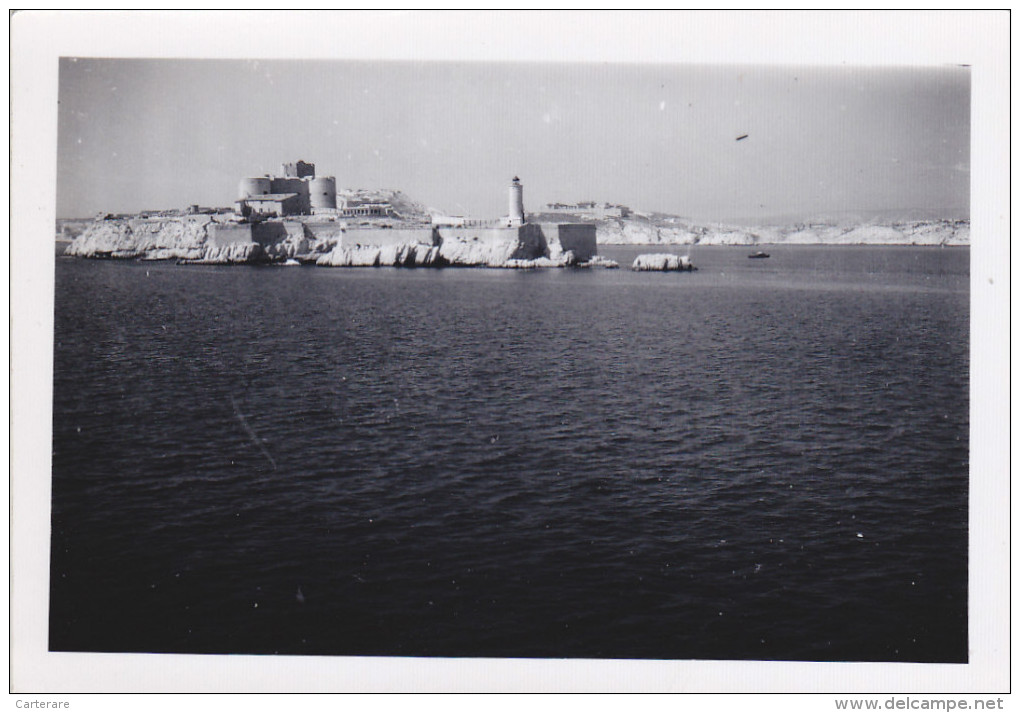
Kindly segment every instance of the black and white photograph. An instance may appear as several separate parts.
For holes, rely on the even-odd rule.
[[[921,690],[1008,690],[1008,645],[988,653],[989,631],[1008,623],[1008,435],[988,446],[987,424],[1008,430],[1008,370],[981,347],[990,322],[1007,327],[1008,225],[971,218],[983,190],[974,149],[985,140],[974,96],[1005,68],[950,61],[759,59],[544,54],[542,42],[562,32],[567,49],[614,28],[682,37],[713,19],[748,29],[794,18],[784,13],[419,13],[175,13],[80,17],[96,25],[208,22],[208,34],[234,28],[224,54],[203,33],[195,51],[91,51],[90,42],[66,42],[51,58],[50,117],[47,232],[21,236],[46,274],[42,361],[30,366],[41,391],[13,396],[12,423],[23,413],[46,430],[32,463],[34,522],[19,525],[19,439],[12,438],[12,534],[41,533],[31,558],[12,554],[12,620],[20,591],[32,591],[36,662],[74,657],[157,669],[166,657],[187,669],[252,658],[255,666],[462,662],[639,667],[634,687],[674,691],[685,671],[706,670],[705,692],[757,690],[719,667],[756,666],[751,682],[796,664],[821,666],[816,683],[790,681],[777,690]],[[402,39],[440,29],[482,49],[488,32],[503,51],[426,56],[396,42],[373,54],[318,53],[330,28],[384,38],[389,23]],[[337,684],[345,690],[476,687],[385,676]],[[949,26],[951,13],[850,14],[844,18]],[[494,675],[488,690],[555,690],[545,679],[513,680]],[[1008,13],[964,13],[957,19],[1008,30]],[[302,683],[235,682],[229,690],[301,690]],[[21,690],[90,690],[44,676]],[[589,691],[609,686],[601,673],[568,686]],[[278,39],[239,51],[246,33]],[[14,368],[18,366],[18,313],[12,301]],[[975,409],[976,392],[1006,400]],[[12,247],[12,300],[21,261]],[[523,37],[517,53],[497,28]],[[800,16],[835,23],[843,13]]]

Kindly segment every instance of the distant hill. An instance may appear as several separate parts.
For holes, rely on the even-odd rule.
[[[800,214],[773,215],[761,218],[734,219],[728,222],[738,225],[778,227],[801,223],[839,225],[886,224],[917,222],[936,222],[966,220],[966,218],[953,217],[948,218],[935,210],[917,209],[888,209],[864,212],[850,210],[842,211],[830,211],[808,215]]]
[[[659,213],[646,213],[635,211],[628,217],[584,221],[596,223],[598,244],[633,244],[656,245],[687,244],[720,245],[795,244],[831,244],[835,245],[874,244],[964,245],[970,244],[970,225],[968,220],[949,220],[909,218],[864,220],[849,214],[838,217],[829,216],[777,225],[746,226],[721,223],[698,222],[686,217]],[[529,214],[529,220],[547,220],[555,222],[578,220],[570,215],[545,212]]]

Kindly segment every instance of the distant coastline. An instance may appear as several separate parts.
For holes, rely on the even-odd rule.
[[[676,216],[635,213],[624,218],[614,217],[589,221],[595,225],[597,245],[728,245],[744,246],[765,245],[909,245],[970,246],[970,220],[912,220],[870,221],[865,223],[808,221],[779,226],[740,226],[717,223],[700,223]],[[59,244],[69,245],[96,223],[96,219],[77,218],[56,220],[56,239]],[[529,222],[563,222],[567,217],[551,213],[528,214]],[[122,216],[122,219],[143,219],[142,215]],[[378,221],[376,225],[387,225],[386,221]],[[176,216],[164,216],[167,221]]]
[[[782,226],[766,226],[748,227],[719,224],[701,224],[671,216],[648,216],[637,214],[628,218],[599,221],[597,228],[597,240],[599,244],[700,245],[926,245],[970,245],[970,220],[924,220],[854,223],[800,222]]]

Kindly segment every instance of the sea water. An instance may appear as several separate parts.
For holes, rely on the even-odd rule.
[[[969,249],[917,247],[775,247],[766,260],[748,260],[746,247],[686,248],[699,271],[661,274],[599,269],[532,270],[178,266],[166,263],[56,259],[50,649],[60,651],[232,653],[478,657],[967,661]],[[625,267],[643,248],[602,248]]]

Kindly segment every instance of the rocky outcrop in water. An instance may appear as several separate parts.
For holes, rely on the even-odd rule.
[[[308,253],[312,250],[311,244],[315,242],[310,237],[302,223],[295,221],[282,221],[282,233],[272,240],[262,243],[265,255],[270,259],[284,261],[288,259],[293,259]]]
[[[692,264],[688,256],[680,256],[672,254],[642,254],[635,259],[632,265],[632,270],[639,271],[690,271],[694,269]]]
[[[599,255],[595,255],[591,259],[584,263],[581,263],[580,266],[585,267],[593,267],[609,269],[615,269],[619,267],[619,263],[616,261]]]
[[[487,267],[503,267],[513,260],[534,258],[534,253],[520,242],[516,233],[503,235],[493,230],[493,236],[487,239],[467,239],[445,236],[440,237],[440,255],[446,264],[456,266]]]
[[[337,245],[328,253],[320,257],[315,261],[317,265],[336,267],[375,267],[384,266],[407,267],[430,267],[442,264],[437,246],[426,244],[401,244],[387,246],[359,245],[349,246]]]
[[[189,263],[212,264],[299,261],[337,267],[372,266],[426,267],[441,266],[504,267],[522,268],[571,266],[578,262],[575,252],[564,248],[558,236],[544,244],[541,231],[484,230],[468,235],[451,234],[440,228],[420,227],[412,230],[388,229],[345,228],[343,224],[295,220],[267,221],[256,224],[242,223],[225,214],[150,218],[115,218],[94,220],[66,249],[64,254],[78,257],[171,260]]]
[[[579,264],[571,251],[558,254],[557,258],[542,256],[534,258],[525,258],[511,259],[507,261],[501,267],[516,269],[550,268],[571,267],[575,266]]]
[[[66,255],[89,257],[174,259],[200,259],[204,257],[207,240],[207,227],[212,221],[207,215],[191,220],[176,219],[171,220],[123,219],[95,221],[89,225],[73,240],[65,251]]]
[[[182,258],[181,262],[193,264],[238,264],[264,262],[268,259],[266,251],[259,243],[239,243],[222,246],[207,246],[201,258],[194,259]]]
[[[226,221],[217,221],[211,216],[204,215],[186,218],[160,218],[156,219],[134,218],[95,220],[65,248],[65,255],[96,258],[133,258],[151,260],[175,260],[219,264],[259,262],[270,258],[263,246],[253,241],[218,243],[212,236],[217,227],[226,225]]]
[[[214,264],[239,264],[299,259],[313,262],[331,251],[339,241],[342,229],[338,226],[312,233],[301,221],[270,221],[259,224],[239,223],[230,215],[200,215],[171,217],[98,219],[90,223],[67,246],[63,254],[76,257],[154,260],[174,260],[187,263]]]
[[[476,244],[467,248],[457,241],[445,241],[440,245],[419,244],[335,246],[332,251],[315,260],[316,265],[336,267],[438,267],[444,266],[509,268],[514,269],[553,268],[573,266],[578,264],[572,251],[560,252],[557,258],[542,256],[531,258],[503,258],[507,251],[506,246],[494,246],[490,250]]]

